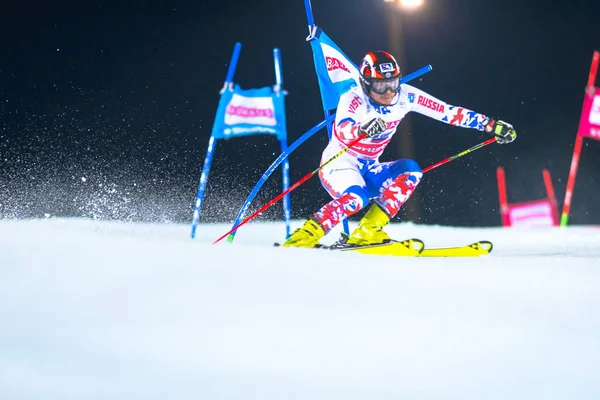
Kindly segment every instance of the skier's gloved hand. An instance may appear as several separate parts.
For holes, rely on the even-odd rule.
[[[366,134],[369,138],[373,139],[375,138],[379,138],[386,128],[386,123],[383,119],[379,118],[374,118],[361,126],[361,131]]]
[[[502,144],[510,143],[516,139],[517,135],[512,125],[506,122],[499,120],[490,119],[485,127],[485,131],[493,135],[497,138],[497,143]]]

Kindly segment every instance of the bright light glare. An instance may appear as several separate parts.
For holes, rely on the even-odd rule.
[[[423,0],[399,0],[400,6],[404,8],[416,8],[422,5],[423,4]]]

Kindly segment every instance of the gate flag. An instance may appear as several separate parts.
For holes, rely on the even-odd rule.
[[[578,135],[595,139],[600,140],[600,92],[597,87],[592,87],[587,90],[582,111],[582,115],[578,133]]]
[[[320,28],[316,28],[313,34],[307,38],[310,42],[313,52],[313,58],[318,79],[323,105],[326,110],[336,109],[338,105],[339,97],[350,88],[359,84],[359,72],[357,67],[327,35]]]
[[[227,139],[244,136],[262,134],[275,135],[280,143],[282,153],[287,154],[287,140],[284,98],[287,92],[282,89],[281,61],[279,48],[273,48],[276,85],[243,90],[239,85],[233,83],[233,79],[242,43],[235,44],[231,60],[223,87],[219,93],[220,97],[201,173],[194,207],[191,232],[191,238],[194,239],[200,216],[203,200],[216,143],[220,139]],[[240,213],[246,208],[262,184],[282,161],[282,191],[288,190],[289,184],[289,161],[285,159],[270,167],[263,175],[244,204]],[[289,236],[291,213],[290,198],[287,194],[283,199],[284,217],[286,232]]]

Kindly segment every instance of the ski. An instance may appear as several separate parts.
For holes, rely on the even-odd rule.
[[[493,248],[493,244],[489,241],[484,240],[475,242],[468,245],[445,247],[427,248],[422,240],[415,238],[400,241],[394,240],[388,243],[377,244],[361,246],[356,246],[341,244],[330,246],[320,246],[315,248],[325,250],[377,255],[408,257],[477,257],[489,254]],[[279,247],[280,243],[275,243],[274,246]]]
[[[414,257],[477,257],[488,254],[492,251],[493,245],[490,241],[479,241],[466,245],[449,247],[427,248],[422,240],[412,238],[408,240],[400,241],[393,241],[389,243],[376,245],[364,246],[342,248],[338,250],[366,254],[395,256]]]
[[[394,240],[388,243],[370,245],[360,246],[353,246],[325,247],[333,251],[351,252],[355,253],[379,255],[408,256],[419,256],[424,249],[425,245],[420,239],[412,238],[407,240],[399,241]]]
[[[452,247],[438,248],[425,248],[419,255],[419,257],[476,257],[489,254],[493,248],[493,244],[489,241],[484,240],[469,244],[469,245]]]

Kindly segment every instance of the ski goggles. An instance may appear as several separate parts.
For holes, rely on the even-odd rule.
[[[389,90],[396,94],[399,90],[400,86],[400,76],[394,78],[385,80],[374,80],[371,82],[370,89],[374,92],[381,95],[385,94]]]

